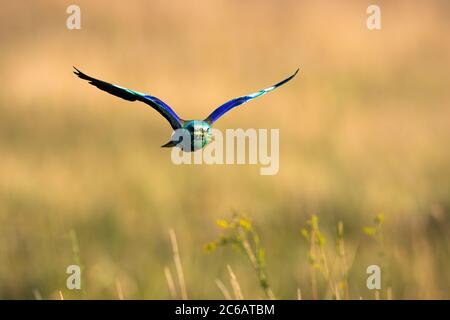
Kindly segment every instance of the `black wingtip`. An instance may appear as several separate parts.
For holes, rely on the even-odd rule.
[[[85,74],[75,67],[73,65],[73,68],[77,71],[74,71],[72,72],[80,78],[84,80],[92,81],[94,79],[89,76]]]
[[[80,77],[82,76],[80,75],[84,74],[74,66],[73,65],[73,69],[75,69],[75,71],[73,71],[74,74]]]
[[[289,77],[285,80],[280,83],[281,84],[283,84],[289,81],[295,77],[299,71],[299,68],[297,68],[297,70]]]

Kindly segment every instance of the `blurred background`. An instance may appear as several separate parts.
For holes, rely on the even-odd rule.
[[[343,221],[349,266],[348,279],[351,299],[372,299],[375,295],[366,288],[366,266],[380,263],[377,242],[363,233],[362,228],[372,224],[374,215],[385,214],[383,290],[390,285],[393,299],[450,299],[450,150],[447,145],[450,134],[450,44],[448,37],[450,10],[449,1],[199,1],[142,1],[114,2],[103,0],[9,2],[2,0],[0,19],[0,208],[0,299],[58,299],[60,290],[65,298],[117,299],[121,290],[125,299],[170,299],[164,269],[167,265],[175,274],[168,230],[173,228],[177,236],[189,298],[222,299],[216,278],[230,288],[227,264],[233,268],[246,298],[265,298],[250,265],[243,254],[225,248],[206,254],[202,246],[220,235],[216,220],[231,217],[234,212],[250,217],[266,251],[268,280],[277,298],[295,299],[299,287],[304,298],[312,298],[306,243],[299,232],[312,214],[318,215],[330,252],[334,249],[337,222]],[[100,79],[157,96],[172,106],[183,119],[203,118],[221,103],[276,83],[300,67],[300,74],[286,86],[228,113],[216,123],[216,128],[280,128],[280,170],[276,176],[260,176],[259,165],[173,165],[169,150],[159,147],[169,139],[172,129],[159,114],[140,103],[130,103],[96,89],[72,75],[72,66]],[[77,263],[83,266],[82,291],[66,289],[66,266]],[[371,31],[366,28],[367,7],[372,4],[380,5],[382,30]],[[67,7],[76,3],[81,9],[81,30],[66,29]],[[319,298],[328,297],[322,287]]]

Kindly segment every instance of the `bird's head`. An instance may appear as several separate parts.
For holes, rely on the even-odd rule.
[[[213,140],[211,126],[208,122],[200,120],[191,120],[185,122],[182,128],[175,130],[172,136],[170,141],[161,147],[180,147],[184,151],[195,151],[203,148]]]

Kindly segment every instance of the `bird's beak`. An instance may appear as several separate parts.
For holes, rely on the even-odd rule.
[[[175,141],[169,141],[169,142],[161,146],[161,147],[166,148],[174,147],[179,143]]]

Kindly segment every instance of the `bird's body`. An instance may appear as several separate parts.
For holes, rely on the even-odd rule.
[[[212,124],[219,118],[231,109],[271,91],[291,80],[297,74],[298,70],[292,75],[286,79],[270,87],[251,94],[233,99],[227,102],[216,109],[204,120],[183,120],[165,103],[156,97],[135,91],[109,83],[93,78],[83,73],[75,68],[74,72],[77,76],[102,90],[126,100],[131,101],[139,101],[144,102],[161,114],[170,124],[174,131],[171,140],[161,147],[173,147],[177,146],[183,149],[183,151],[195,151],[203,148],[212,141]],[[182,137],[189,137],[189,143],[180,143],[183,141]],[[179,132],[180,130],[182,134],[174,134]]]
[[[187,147],[182,149],[185,151],[195,151],[203,148],[212,141],[212,127],[208,122],[200,120],[193,120],[189,121],[186,121],[183,125],[182,129],[185,129],[189,135],[190,139],[189,143],[185,146]],[[186,145],[182,143],[183,147]]]

